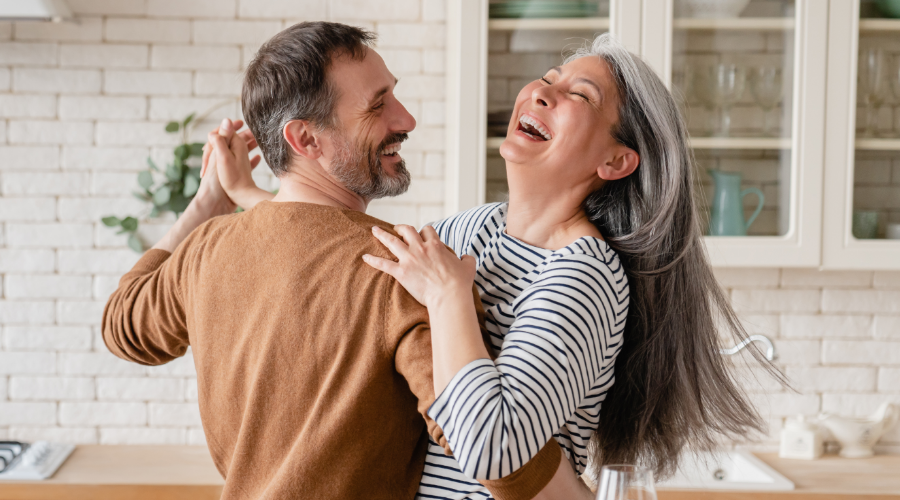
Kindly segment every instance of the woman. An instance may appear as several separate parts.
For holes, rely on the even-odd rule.
[[[455,457],[445,457],[439,444],[432,442],[419,494],[425,498],[484,498],[490,495],[476,480],[496,479],[514,472],[554,436],[577,473],[584,473],[589,454],[595,466],[611,463],[641,463],[664,475],[674,470],[684,446],[712,448],[718,436],[739,437],[761,427],[761,420],[733,380],[718,352],[719,327],[740,339],[746,335],[713,276],[703,248],[693,193],[694,167],[686,129],[670,93],[653,71],[608,35],[604,34],[519,92],[507,136],[500,150],[507,163],[510,202],[477,207],[417,232],[409,226],[397,226],[398,238],[377,229],[375,235],[399,258],[397,262],[366,256],[366,263],[392,275],[429,310],[434,356],[435,403],[428,412],[442,427]],[[485,307],[495,361],[483,345],[470,290],[476,284]]]

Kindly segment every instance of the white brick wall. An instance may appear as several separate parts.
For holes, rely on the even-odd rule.
[[[121,361],[108,353],[98,332],[104,304],[121,276],[138,258],[118,235],[98,222],[102,216],[138,214],[145,206],[130,194],[148,155],[161,162],[168,160],[176,138],[162,130],[167,121],[220,106],[196,134],[199,138],[223,116],[238,117],[241,72],[262,42],[298,20],[334,19],[365,26],[381,34],[379,49],[401,81],[397,91],[420,125],[404,149],[415,181],[406,196],[372,204],[371,213],[393,221],[418,225],[442,217],[444,0],[69,0],[79,24],[0,23],[0,117],[0,436],[26,440],[43,439],[102,444],[175,443],[203,444],[205,440],[199,418],[195,372],[191,355],[161,367],[146,367]],[[167,229],[170,218],[143,224],[139,235],[147,241],[157,240]],[[267,186],[278,186],[271,175],[260,172],[256,176]]]
[[[85,443],[205,443],[199,419],[194,365],[190,355],[162,367],[144,367],[117,359],[107,352],[98,331],[105,299],[137,256],[126,249],[124,239],[98,223],[102,215],[135,213],[143,206],[129,195],[148,155],[165,160],[174,138],[161,130],[165,121],[227,102],[213,117],[237,116],[241,73],[259,44],[282,28],[302,19],[333,19],[367,26],[380,34],[379,50],[400,80],[396,91],[419,124],[403,149],[415,181],[406,196],[374,203],[369,212],[387,220],[418,225],[442,218],[444,158],[444,0],[68,0],[83,22],[78,25],[0,24],[0,82],[0,436],[26,440],[45,439]],[[775,340],[780,365],[800,392],[796,395],[763,379],[747,385],[776,432],[784,416],[832,411],[865,415],[886,399],[900,401],[900,273],[863,272],[843,273],[771,269],[716,270],[751,332],[767,334]],[[168,229],[165,222],[143,224],[140,235],[152,242]],[[892,443],[900,446],[900,433],[891,434]],[[494,70],[503,73],[502,57]]]

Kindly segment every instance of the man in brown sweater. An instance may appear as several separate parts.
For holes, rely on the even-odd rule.
[[[210,453],[226,481],[222,498],[412,499],[421,477],[428,434],[440,441],[441,431],[425,414],[434,397],[428,312],[392,278],[362,263],[362,254],[390,255],[370,234],[374,225],[391,231],[392,226],[364,214],[368,201],[405,192],[410,177],[397,150],[416,122],[393,95],[395,80],[377,54],[367,47],[373,37],[363,30],[333,23],[304,23],[285,30],[264,45],[248,69],[242,95],[245,116],[281,186],[277,197],[239,215],[224,191],[213,161],[205,174],[198,194],[167,235],[122,278],[104,310],[103,337],[109,350],[121,358],[146,365],[160,365],[184,354],[191,345],[196,367],[200,410]],[[548,483],[560,464],[560,450],[554,440],[534,459],[511,476],[487,485],[497,498],[531,498]],[[212,141],[225,141],[246,159],[246,136],[233,135],[234,125],[227,121]]]

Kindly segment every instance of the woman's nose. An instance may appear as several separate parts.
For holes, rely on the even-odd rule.
[[[553,101],[547,86],[543,86],[535,89],[532,93],[532,99],[533,103],[539,106],[546,107],[553,107]]]

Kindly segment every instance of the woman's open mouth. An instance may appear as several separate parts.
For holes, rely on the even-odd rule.
[[[517,131],[522,133],[528,138],[535,141],[542,142],[551,140],[552,136],[546,128],[542,124],[532,117],[524,113],[519,119]]]

